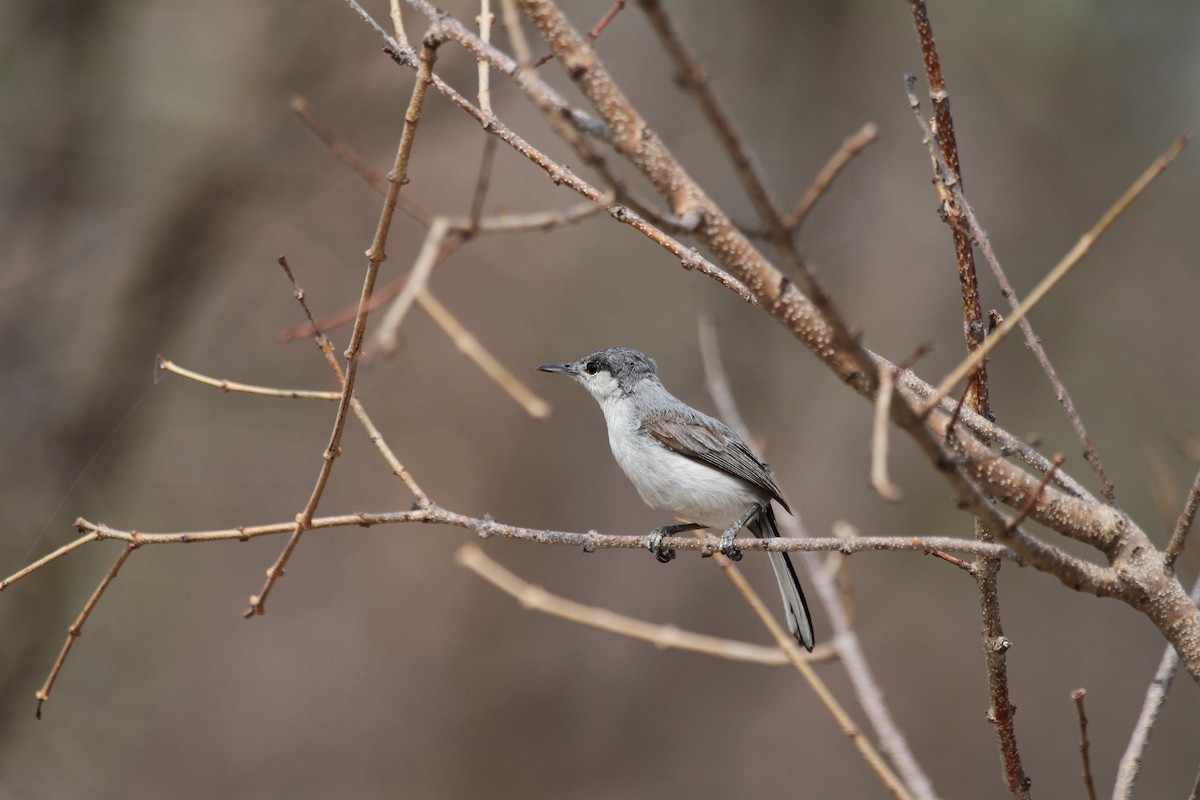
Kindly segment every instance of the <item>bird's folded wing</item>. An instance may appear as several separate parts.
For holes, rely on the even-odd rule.
[[[658,416],[646,416],[642,422],[643,429],[660,444],[676,452],[724,472],[742,479],[766,492],[790,513],[790,509],[774,479],[769,467],[758,459],[734,432],[714,420],[710,423]]]

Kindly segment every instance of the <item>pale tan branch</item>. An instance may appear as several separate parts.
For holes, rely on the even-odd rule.
[[[783,666],[791,663],[779,647],[769,647],[685,631],[671,625],[650,623],[605,609],[578,603],[553,594],[541,587],[527,582],[492,559],[477,545],[462,545],[455,553],[456,561],[513,598],[524,608],[564,619],[571,622],[651,644],[661,650],[677,649],[734,661],[753,663],[765,666]],[[802,653],[801,657],[809,661],[824,661],[836,658],[836,651],[827,645],[817,646],[813,653]]]
[[[879,386],[876,398],[871,445],[871,466],[870,475],[871,485],[884,500],[893,503],[899,503],[903,498],[903,492],[890,481],[887,469],[888,447],[888,431],[890,420],[890,409],[894,384],[893,375],[889,369],[883,367],[879,374]]]
[[[258,386],[210,377],[182,367],[161,355],[157,358],[159,368],[204,385],[212,386],[226,392],[242,393],[246,394],[291,399],[315,399],[329,401],[339,401],[342,393],[331,391],[297,390]]]
[[[417,295],[416,301],[435,321],[451,339],[459,351],[476,363],[479,368],[509,394],[534,419],[543,419],[549,416],[551,409],[548,403],[531,390],[485,348],[475,336],[447,309],[426,290]]]
[[[69,629],[65,643],[43,686],[36,693],[37,705],[35,715],[40,720],[44,702],[49,700],[52,689],[74,643],[81,634],[83,626],[91,614],[104,592],[116,577],[119,571],[131,554],[139,545],[135,542],[130,542],[123,550],[96,589],[89,598],[81,612]]]
[[[377,353],[388,355],[396,350],[399,340],[399,328],[416,297],[425,290],[427,282],[450,229],[445,218],[439,216],[434,218],[428,229],[418,256],[409,274],[405,286],[383,315],[368,347],[368,357]]]
[[[913,796],[842,706],[808,661],[804,659],[794,639],[779,623],[731,560],[716,552],[713,557],[714,561],[742,596],[778,645],[787,655],[792,665],[814,692],[833,718],[843,734],[848,737],[855,748],[892,794],[900,800],[913,800]]]

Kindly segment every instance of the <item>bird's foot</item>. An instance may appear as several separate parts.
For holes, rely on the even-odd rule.
[[[669,548],[663,549],[662,544],[662,540],[665,534],[669,535],[674,532],[659,528],[651,532],[648,537],[648,548],[654,555],[659,562],[665,564],[676,558],[676,550]]]
[[[721,554],[736,562],[741,560],[743,555],[741,550],[735,547],[733,543],[740,526],[728,530],[722,535],[718,549]]]

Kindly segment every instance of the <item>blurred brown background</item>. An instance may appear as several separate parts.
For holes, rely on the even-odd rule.
[[[287,254],[318,315],[355,301],[380,201],[292,116],[286,101],[300,93],[381,171],[390,165],[414,75],[382,56],[378,39],[341,3],[62,2],[0,4],[0,573],[6,575],[73,538],[76,515],[145,531],[202,529],[289,519],[307,500],[327,438],[333,405],[230,396],[172,377],[153,383],[156,352],[211,375],[288,388],[333,388],[329,372],[309,341],[281,344],[278,331],[301,320],[275,257]],[[88,623],[38,724],[33,700],[78,610],[119,551],[117,544],[89,547],[22,581],[0,596],[0,795],[7,797],[882,797],[886,795],[796,675],[668,652],[528,613],[451,562],[465,530],[400,526],[308,534],[260,619],[238,616],[284,539],[139,550]],[[893,471],[907,501],[889,508],[866,485],[870,411],[768,318],[674,261],[631,230],[600,216],[564,231],[474,241],[433,274],[437,294],[555,409],[549,421],[532,421],[464,358],[419,309],[411,313],[399,355],[363,368],[359,393],[390,442],[436,501],[455,510],[528,526],[638,534],[666,521],[643,506],[610,457],[599,411],[580,389],[531,368],[622,343],[657,356],[668,388],[709,411],[694,331],[699,312],[715,314],[740,402],[794,506],[817,536],[843,518],[866,534],[969,535],[970,522],[907,443],[894,444]],[[934,342],[920,372],[934,379],[960,357],[961,324],[950,237],[936,214],[927,155],[902,93],[902,75],[922,68],[906,4],[860,2],[670,4],[785,203],[797,197],[843,137],[874,119],[881,139],[850,167],[804,227],[801,245],[869,346],[896,360]],[[1129,2],[932,3],[931,13],[952,96],[967,190],[1016,288],[1025,293],[1149,162],[1200,118],[1200,5]],[[1032,317],[1084,417],[1124,506],[1163,543],[1196,466],[1177,451],[1177,438],[1198,427],[1195,310],[1200,284],[1199,166],[1190,149]],[[944,797],[1003,797],[986,700],[974,583],[946,563],[916,555],[866,554],[851,560],[863,643],[918,756]],[[1071,689],[1087,687],[1096,778],[1105,794],[1163,645],[1155,629],[1124,605],[1070,593],[1051,578],[1006,564],[1001,581],[1021,748],[1038,797],[1082,797]],[[686,555],[665,569],[644,553],[598,553],[489,540],[487,552],[531,581],[573,598],[696,630],[766,641],[752,615],[713,566]],[[736,217],[753,216],[723,156],[632,5],[602,34],[599,53],[682,161]],[[484,138],[475,123],[431,92],[416,144],[409,195],[432,211],[465,212]],[[1003,426],[1065,454],[1076,478],[1091,478],[1052,393],[1022,343],[1011,341],[992,360],[993,405]],[[1182,676],[1148,751],[1140,797],[1183,796],[1200,760],[1197,686]],[[352,421],[322,512],[405,509],[411,501]],[[578,200],[502,147],[487,210],[540,210]],[[496,113],[537,145],[577,166],[522,97],[496,76]],[[423,231],[398,217],[382,281],[401,275],[415,257]],[[438,72],[473,97],[474,65],[457,47],[444,46]],[[776,600],[764,559],[748,556],[743,566],[770,601]],[[590,27],[609,2],[567,4],[579,27]],[[986,304],[1002,308],[992,280],[981,272]],[[821,671],[848,698],[838,667]],[[472,20],[474,5],[451,3],[455,15]],[[817,607],[818,638],[830,628]]]

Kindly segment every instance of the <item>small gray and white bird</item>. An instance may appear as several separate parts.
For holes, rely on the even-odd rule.
[[[631,348],[608,348],[569,363],[544,364],[536,369],[573,376],[599,403],[606,419],[610,446],[618,463],[649,507],[675,515],[689,524],[664,526],[651,533],[650,549],[665,564],[675,553],[661,548],[662,536],[703,528],[722,529],[721,553],[736,559],[741,557],[732,540],[745,525],[759,538],[780,536],[770,501],[775,500],[791,513],[769,467],[757,458],[737,433],[719,421],[688,406],[669,393],[658,378],[655,361]],[[810,652],[814,643],[811,617],[795,571],[786,552],[768,552],[783,599],[789,632]]]

